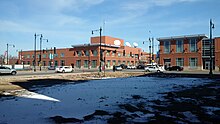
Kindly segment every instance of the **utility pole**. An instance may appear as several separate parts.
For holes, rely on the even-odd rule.
[[[41,33],[40,40],[40,53],[39,60],[40,70],[41,72],[41,53],[42,45],[42,41],[43,35]]]
[[[8,54],[9,56],[8,52],[9,53],[8,47],[10,46],[15,47],[15,45],[9,44],[7,42],[7,66],[9,63],[9,59]]]
[[[9,64],[8,57],[8,43],[7,46],[7,66]]]
[[[212,59],[213,46],[212,33],[212,29],[214,29],[214,24],[212,23],[212,19],[210,19],[210,70],[209,74],[211,78],[213,75],[213,69],[212,71],[213,65],[213,57]]]
[[[149,56],[150,60],[150,63],[152,63],[152,56],[151,49],[152,51],[151,46],[151,39],[149,37],[149,50],[150,58]]]
[[[101,63],[102,57],[101,44],[101,36],[102,28],[100,27],[99,31],[100,29],[99,33],[100,31],[100,73],[101,71]]]
[[[34,69],[34,73],[36,70],[36,38],[37,36],[35,32],[34,38],[35,36],[34,41],[34,59],[33,63]]]
[[[99,31],[100,35],[100,42],[99,46],[100,50],[99,49],[100,53],[100,59],[99,72],[101,72],[101,69],[102,57],[101,44],[101,38],[102,34],[101,36],[102,28],[100,26],[100,29],[96,30],[92,30],[92,35],[94,32],[95,31]]]
[[[156,62],[154,60],[154,38],[152,36],[152,61],[151,59],[152,63]]]
[[[34,39],[34,59],[33,64],[34,68],[34,72],[36,72],[36,60],[37,62],[36,57],[36,48],[37,44],[36,46],[36,40],[37,36],[40,36],[40,34],[36,34],[35,32]]]

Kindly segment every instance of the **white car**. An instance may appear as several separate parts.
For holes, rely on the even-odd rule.
[[[127,68],[128,69],[136,69],[136,66],[132,65],[128,65]]]
[[[118,71],[122,71],[122,67],[120,66],[115,66],[115,70]]]
[[[12,69],[8,67],[2,66],[0,66],[0,74],[9,74],[14,75],[18,72],[14,69]]]
[[[156,66],[147,66],[146,68],[145,66],[145,71],[150,72],[161,72],[165,71],[161,68]]]
[[[72,72],[73,70],[71,66],[60,66],[56,68],[55,72],[59,72],[63,73],[68,72]]]

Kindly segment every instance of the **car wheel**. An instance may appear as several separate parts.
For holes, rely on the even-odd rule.
[[[65,70],[63,70],[62,73],[65,73]]]
[[[176,70],[179,71],[179,69]]]
[[[161,70],[157,70],[158,74],[160,71]]]
[[[16,72],[14,71],[10,74],[15,75],[16,75]]]

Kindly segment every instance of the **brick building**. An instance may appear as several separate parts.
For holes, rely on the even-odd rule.
[[[209,40],[206,35],[202,34],[201,34],[196,35],[179,36],[159,38],[157,39],[160,43],[159,59],[159,63],[165,66],[165,68],[170,66],[174,66],[175,65],[184,67],[184,70],[200,70],[207,69],[207,71],[210,67],[210,44]],[[213,49],[213,69],[217,70],[220,65],[220,38],[214,38]]]
[[[90,43],[86,44],[72,45],[72,47],[70,48],[56,49],[54,54],[54,49],[42,50],[41,64],[39,61],[40,55],[40,51],[38,50],[36,51],[37,59],[37,65],[40,66],[47,66],[51,65],[60,66],[65,65],[69,66],[73,66],[76,68],[98,68],[100,64],[100,37],[91,37]],[[133,47],[124,45],[124,41],[123,39],[115,38],[107,36],[102,36],[101,39],[101,51],[102,55],[101,56],[102,60],[101,62],[102,66],[104,65],[108,68],[112,68],[113,65],[118,65],[122,64],[131,65],[136,65],[142,63],[148,63],[149,61],[149,56],[146,52],[142,52],[141,48],[137,48],[136,46]],[[34,55],[34,51],[23,51],[21,52],[23,53],[19,52],[19,56],[22,56],[22,63],[20,60],[20,64],[21,63],[32,65],[33,65]]]

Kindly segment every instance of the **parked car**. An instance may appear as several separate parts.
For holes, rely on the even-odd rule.
[[[16,75],[17,73],[18,72],[14,69],[8,68],[10,67],[0,66],[0,74],[7,74]]]
[[[118,71],[122,71],[122,67],[120,66],[115,66],[115,70]]]
[[[183,67],[179,66],[170,66],[172,67],[168,67],[167,70],[172,71],[183,71]]]
[[[120,64],[120,65],[122,69],[126,69],[127,67],[128,66],[124,64]]]
[[[145,65],[139,65],[138,64],[137,69],[145,69]]]
[[[48,66],[48,70],[55,70],[56,68],[56,66]]]
[[[73,70],[71,66],[60,66],[56,68],[55,72],[62,72],[63,73],[68,72],[72,72]]]
[[[128,69],[136,69],[136,66],[132,65],[128,65],[127,68]]]
[[[161,72],[165,71],[161,68],[157,66],[147,66],[146,68],[145,66],[145,71],[150,72]]]

